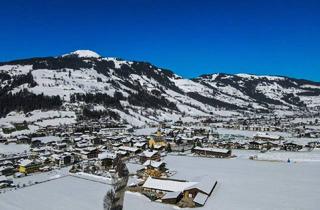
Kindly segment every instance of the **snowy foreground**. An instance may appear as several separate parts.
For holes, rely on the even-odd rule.
[[[13,192],[8,192],[0,195],[0,210],[19,210],[23,209],[38,210],[85,210],[92,209],[103,210],[103,198],[110,186],[105,184],[71,176],[67,176],[39,184],[17,190]]]
[[[164,158],[168,168],[177,173],[171,178],[184,179],[189,180],[198,176],[209,175],[218,180],[218,185],[204,207],[199,209],[204,210],[290,210],[294,209],[299,210],[319,210],[318,201],[320,193],[320,165],[319,158],[320,151],[314,151],[307,153],[286,153],[292,160],[290,164],[284,161],[280,162],[281,158],[277,161],[257,161],[248,159],[249,155],[260,154],[255,151],[247,151],[235,150],[234,153],[239,157],[232,159],[225,159],[205,158],[186,156],[176,156],[170,155]],[[37,181],[42,183],[7,192],[0,195],[0,209],[9,210],[21,210],[25,209],[36,210],[40,210],[44,209],[49,210],[85,210],[89,209],[96,210],[103,210],[102,204],[103,198],[110,187],[108,184],[73,176],[68,176],[68,167],[61,170],[39,174],[35,174],[24,178],[14,179],[14,183],[19,185],[26,184]],[[173,206],[151,201],[140,194],[127,192],[125,196],[124,206],[124,210],[172,210],[178,208]],[[282,153],[278,152],[261,154],[280,158]],[[301,157],[313,157],[314,159],[301,161],[295,160],[298,155],[299,159],[301,154]],[[129,170],[132,171],[139,169],[139,165],[133,164],[129,164]],[[130,167],[133,165],[137,167]]]
[[[314,162],[289,163],[281,162],[254,161],[240,158],[232,159],[215,159],[179,156],[168,156],[165,160],[170,168],[176,170],[177,174],[172,178],[185,179],[189,179],[193,177],[205,175],[209,174],[218,180],[218,185],[202,210],[271,210],[275,209],[280,210],[290,210],[294,209],[301,210],[319,210],[318,201],[320,193],[320,181],[319,177],[320,173],[320,162]],[[155,202],[151,202],[142,195],[130,193],[126,193],[124,209],[129,210],[143,209],[164,210],[174,209],[175,207]]]

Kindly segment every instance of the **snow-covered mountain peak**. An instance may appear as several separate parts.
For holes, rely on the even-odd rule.
[[[68,54],[63,55],[62,57],[70,56],[71,55],[75,55],[79,57],[80,58],[97,58],[101,57],[100,55],[93,51],[89,50],[77,50]]]
[[[219,115],[228,116],[251,112],[275,112],[280,110],[291,111],[311,110],[320,106],[320,83],[316,82],[285,77],[244,74],[235,74],[219,73],[202,75],[196,78],[188,79],[182,77],[169,70],[157,67],[148,62],[132,61],[110,57],[102,57],[96,53],[89,50],[78,50],[66,55],[55,57],[34,58],[5,62],[0,62],[0,93],[0,101],[9,101],[0,111],[3,116],[11,111],[21,111],[20,104],[18,107],[12,106],[18,99],[22,101],[36,97],[39,102],[37,108],[52,109],[61,104],[70,106],[74,103],[83,103],[88,108],[101,105],[105,106],[107,112],[117,112],[120,118],[126,119],[135,123],[142,124],[159,120],[171,120],[173,115],[177,118],[181,116],[206,116]],[[22,109],[29,111],[29,105]]]

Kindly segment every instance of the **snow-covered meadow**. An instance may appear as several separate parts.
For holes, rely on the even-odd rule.
[[[256,156],[256,160],[266,161],[270,161],[287,162],[289,158],[290,162],[292,162],[296,163],[309,162],[316,162],[320,165],[320,149],[315,149],[311,152],[307,151],[292,152],[288,151],[270,151],[263,153],[257,150],[233,150],[233,154],[237,156],[237,158],[244,159],[248,159],[251,157]]]
[[[7,137],[12,137],[22,135],[26,135],[31,134],[37,131],[41,127],[45,127],[50,125],[52,126],[56,126],[68,124],[72,124],[76,122],[76,116],[75,112],[71,111],[63,111],[53,110],[47,111],[39,110],[35,110],[29,113],[17,112],[13,112],[9,113],[6,117],[0,118],[0,127],[7,127],[14,128],[14,124],[19,123],[24,123],[24,122],[28,123],[27,129],[14,131],[7,134],[3,133],[0,128],[0,136]]]
[[[189,180],[197,176],[209,175],[218,180],[218,186],[213,192],[213,194],[202,209],[205,210],[212,210],[216,209],[225,210],[289,210],[295,209],[300,210],[317,210],[320,191],[320,182],[319,178],[320,172],[320,162],[302,162],[294,163],[263,161],[255,161],[242,158],[226,159],[204,158],[184,156],[168,156],[164,159],[169,168],[178,172],[171,178],[184,179]],[[176,207],[149,201],[146,197],[132,193],[126,193],[124,209],[127,210],[146,209],[163,210],[175,209]]]
[[[71,176],[67,176],[60,178],[23,188],[13,191],[1,194],[0,195],[0,209],[7,210],[19,210],[23,209],[38,210],[69,210],[73,209],[80,210],[86,210],[90,209],[95,210],[103,210],[103,199],[110,186],[108,185]]]
[[[4,155],[15,154],[23,153],[26,152],[24,151],[29,152],[30,148],[30,146],[26,144],[18,144],[14,143],[6,144],[0,143],[0,154],[6,154]]]

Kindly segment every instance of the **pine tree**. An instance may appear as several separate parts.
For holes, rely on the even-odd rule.
[[[113,207],[116,201],[115,193],[113,189],[110,189],[104,197],[103,204],[103,206],[104,210],[111,210]]]
[[[168,153],[172,152],[171,145],[169,142],[166,148],[166,150]]]

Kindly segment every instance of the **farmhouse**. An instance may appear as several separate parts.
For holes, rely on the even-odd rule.
[[[160,159],[160,153],[157,151],[143,151],[139,156],[140,162],[143,163],[147,161],[148,160],[154,160],[159,161]]]
[[[53,154],[51,157],[55,163],[59,166],[64,166],[69,165],[73,163],[74,163],[74,156],[70,153],[66,152],[62,154],[57,155],[59,154]]]
[[[147,149],[146,148],[147,143],[145,142],[136,142],[134,145],[134,147],[136,147],[145,150],[143,149]]]
[[[274,141],[284,139],[281,136],[277,135],[272,135],[267,133],[263,133],[259,132],[260,133],[257,133],[254,137],[255,140],[259,140],[270,141]]]
[[[19,135],[21,136],[17,136],[17,143],[27,144],[31,143],[31,138],[28,137],[24,135]]]
[[[293,141],[289,141],[291,142],[285,142],[282,147],[283,150],[290,151],[297,151],[301,150],[304,146],[300,144]]]
[[[113,166],[113,162],[114,160],[117,156],[117,154],[106,151],[107,152],[104,152],[100,154],[98,154],[98,158],[101,162],[101,165],[106,168],[107,167],[111,167]]]
[[[198,147],[198,146],[192,149],[192,153],[199,155],[210,156],[216,157],[219,158],[223,158],[230,157],[231,155],[231,150],[226,149],[212,148],[206,148]]]
[[[0,166],[0,175],[4,175],[8,176],[13,174],[15,170],[13,166]]]
[[[121,146],[120,145],[119,150],[122,151],[126,152],[132,155],[135,155],[141,152],[141,149],[134,147],[125,146]]]
[[[154,191],[173,192],[182,192],[186,189],[198,183],[194,182],[189,182],[184,180],[166,179],[156,178],[148,177],[148,178],[145,182],[142,187],[147,191]]]
[[[10,186],[13,182],[14,181],[8,180],[6,176],[2,175],[1,177],[0,175],[0,189],[3,188]]]
[[[170,179],[154,178],[149,177],[145,182],[142,187],[145,192],[154,192],[158,194],[162,202],[167,203],[175,204],[182,200],[186,201],[190,201],[194,204],[188,207],[203,206],[209,197],[212,193],[217,184],[217,181],[208,176],[204,176],[202,177],[198,177],[190,181]]]
[[[253,150],[261,150],[263,146],[263,142],[259,141],[250,141],[249,144],[248,149]]]
[[[156,170],[163,171],[165,168],[165,163],[161,161],[159,161],[147,160],[147,161],[143,163],[143,165],[150,169],[158,169]]]
[[[99,150],[97,148],[93,147],[87,147],[80,152],[82,158],[85,159],[97,158],[98,156]]]

